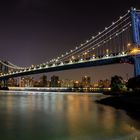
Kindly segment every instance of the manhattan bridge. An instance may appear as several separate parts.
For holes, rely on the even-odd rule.
[[[86,67],[97,66],[110,64],[125,63],[133,64],[134,66],[134,76],[136,76],[140,75],[140,10],[134,9],[136,8],[131,8],[131,10],[128,10],[127,13],[122,16],[119,17],[117,21],[113,22],[110,26],[106,27],[103,31],[99,32],[96,36],[92,36],[91,39],[87,40],[87,41],[71,50],[68,51],[64,54],[46,62],[38,65],[34,65],[27,67],[20,67],[8,61],[0,60],[0,79],[2,88],[7,87],[7,82],[9,78],[11,78],[29,75],[42,73],[46,72],[50,72],[66,70],[71,69]]]

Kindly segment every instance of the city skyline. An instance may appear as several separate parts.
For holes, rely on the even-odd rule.
[[[37,64],[45,62],[54,56],[58,56],[73,48],[86,40],[100,31],[106,26],[110,25],[112,21],[117,19],[118,17],[122,15],[132,6],[138,5],[138,1],[133,2],[126,1],[120,5],[119,1],[115,2],[110,1],[106,2],[95,1],[93,2],[89,0],[85,3],[85,2],[78,1],[76,2],[72,0],[71,2],[59,1],[36,1],[31,1],[22,0],[18,1],[15,1],[11,4],[10,0],[1,4],[1,12],[0,16],[2,20],[1,25],[1,31],[0,35],[1,41],[0,40],[1,51],[0,53],[1,59],[7,59],[16,64],[20,66],[28,66],[32,64]],[[129,75],[129,77],[133,77],[133,69],[131,65],[119,65],[121,66],[116,65],[110,66],[96,67],[84,69],[78,70],[66,71],[60,72],[56,72],[56,75],[59,75],[63,77],[68,77],[72,76],[72,78],[76,77],[80,77],[81,73],[83,75],[95,76],[95,79],[101,79],[100,76],[104,78],[109,78],[113,75],[117,74],[123,76]],[[53,73],[47,75],[53,75]],[[117,72],[121,70],[121,72]],[[126,69],[128,70],[126,73]]]

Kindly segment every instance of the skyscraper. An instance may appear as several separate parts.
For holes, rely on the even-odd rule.
[[[59,77],[54,75],[51,77],[51,87],[58,87],[59,85],[58,86]]]

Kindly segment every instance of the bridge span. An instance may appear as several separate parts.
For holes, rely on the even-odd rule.
[[[114,22],[109,26],[104,28],[105,29],[94,36],[93,35],[90,39],[76,47],[72,50],[67,51],[66,53],[54,58],[53,59],[46,62],[38,65],[34,65],[27,67],[20,67],[15,65],[8,61],[0,61],[0,81],[2,81],[4,87],[7,87],[7,80],[10,78],[18,77],[23,76],[48,72],[60,71],[65,70],[80,68],[96,66],[97,66],[120,63],[129,63],[134,65],[134,75],[136,76],[140,75],[140,10],[134,9],[136,8],[131,8],[127,13],[122,16],[118,17],[120,18]]]

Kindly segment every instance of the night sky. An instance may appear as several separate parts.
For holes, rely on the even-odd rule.
[[[5,0],[2,2],[0,2],[0,58],[2,59],[11,61],[11,62],[20,66],[28,66],[32,64],[39,64],[45,62],[54,57],[58,56],[67,51],[74,48],[78,45],[84,42],[92,36],[101,31],[107,26],[109,26],[112,22],[116,20],[122,15],[128,11],[132,6],[140,9],[140,0],[82,0],[21,0]],[[94,81],[101,79],[109,78],[113,75],[117,74],[123,76],[124,78],[133,76],[133,69],[132,65],[128,65],[117,65],[97,67],[90,68],[78,70],[64,71],[66,72],[48,73],[49,78],[53,74],[58,75],[62,78],[75,79],[81,79],[82,75],[87,75],[91,76]]]

